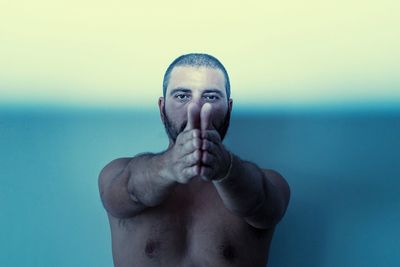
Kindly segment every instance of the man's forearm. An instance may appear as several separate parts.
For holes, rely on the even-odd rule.
[[[133,158],[127,167],[130,174],[128,182],[128,192],[136,198],[143,204],[149,207],[157,206],[166,198],[171,190],[177,183],[177,182],[166,178],[163,172],[165,165],[165,152],[155,154],[149,153],[138,155]]]
[[[225,206],[234,213],[241,217],[256,218],[258,224],[265,226],[275,224],[280,218],[284,211],[282,195],[272,183],[268,179],[261,168],[252,163],[247,161],[243,161],[238,157],[233,154],[232,168],[228,177],[222,181],[218,182],[218,181],[213,182]]]

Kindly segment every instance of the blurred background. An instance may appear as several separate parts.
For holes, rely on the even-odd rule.
[[[214,55],[224,64],[230,76],[234,104],[230,128],[224,142],[234,153],[263,167],[275,169],[285,176],[291,187],[292,197],[286,216],[278,226],[271,247],[269,266],[394,266],[400,265],[400,188],[400,33],[399,2],[387,0],[377,1],[234,1],[91,1],[12,1],[2,0],[0,7],[0,266],[112,266],[110,231],[107,218],[98,194],[97,177],[103,166],[114,158],[131,156],[144,151],[159,152],[167,147],[167,138],[158,113],[157,100],[162,94],[162,78],[167,67],[177,56],[192,52],[202,52]]]

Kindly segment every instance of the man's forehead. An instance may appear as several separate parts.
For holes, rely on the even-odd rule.
[[[221,70],[214,68],[202,66],[201,67],[193,66],[178,66],[173,68],[170,75],[167,91],[176,88],[200,89],[216,89],[225,92],[225,78],[223,73]]]

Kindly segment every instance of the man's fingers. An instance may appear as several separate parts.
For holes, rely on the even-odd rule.
[[[218,147],[217,144],[213,143],[213,142],[206,139],[205,138],[202,142],[202,147],[200,148],[204,151],[206,151],[214,155],[216,155],[218,151]]]
[[[189,142],[193,139],[197,138],[201,138],[201,133],[199,129],[193,129],[191,130],[187,130],[182,132],[179,136],[179,140],[177,140],[177,144],[178,142],[180,145],[184,145],[188,142]]]
[[[191,178],[197,175],[199,175],[200,171],[200,167],[199,165],[195,165],[193,166],[187,167],[183,169],[182,174],[183,172],[184,177],[186,177],[185,182],[186,182]]]
[[[191,153],[197,149],[200,149],[202,145],[202,142],[200,138],[198,137],[197,137],[190,140],[183,144],[181,151],[181,153],[182,157],[186,156],[186,155]]]
[[[212,115],[211,117],[212,107],[210,103],[206,103],[202,106],[200,115],[201,125],[201,130],[204,131],[210,129],[212,129],[211,125]]]
[[[205,139],[209,140],[216,144],[222,143],[221,142],[221,138],[219,134],[216,130],[206,130],[201,132],[202,138]]]
[[[216,157],[214,155],[207,151],[203,151],[201,157],[202,155],[201,161],[203,165],[208,165],[205,167],[210,167],[212,168],[216,161]]]
[[[192,152],[188,154],[183,157],[182,156],[182,161],[185,167],[190,166],[197,164],[199,164],[202,156],[202,152],[199,150],[197,149]]]
[[[200,129],[200,110],[199,106],[193,103],[190,103],[187,108],[187,123],[185,129],[186,130],[196,129]]]

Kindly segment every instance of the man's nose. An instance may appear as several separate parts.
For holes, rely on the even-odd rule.
[[[205,102],[203,98],[201,97],[193,97],[191,102],[195,104],[196,105],[201,109],[202,105],[204,105]]]

